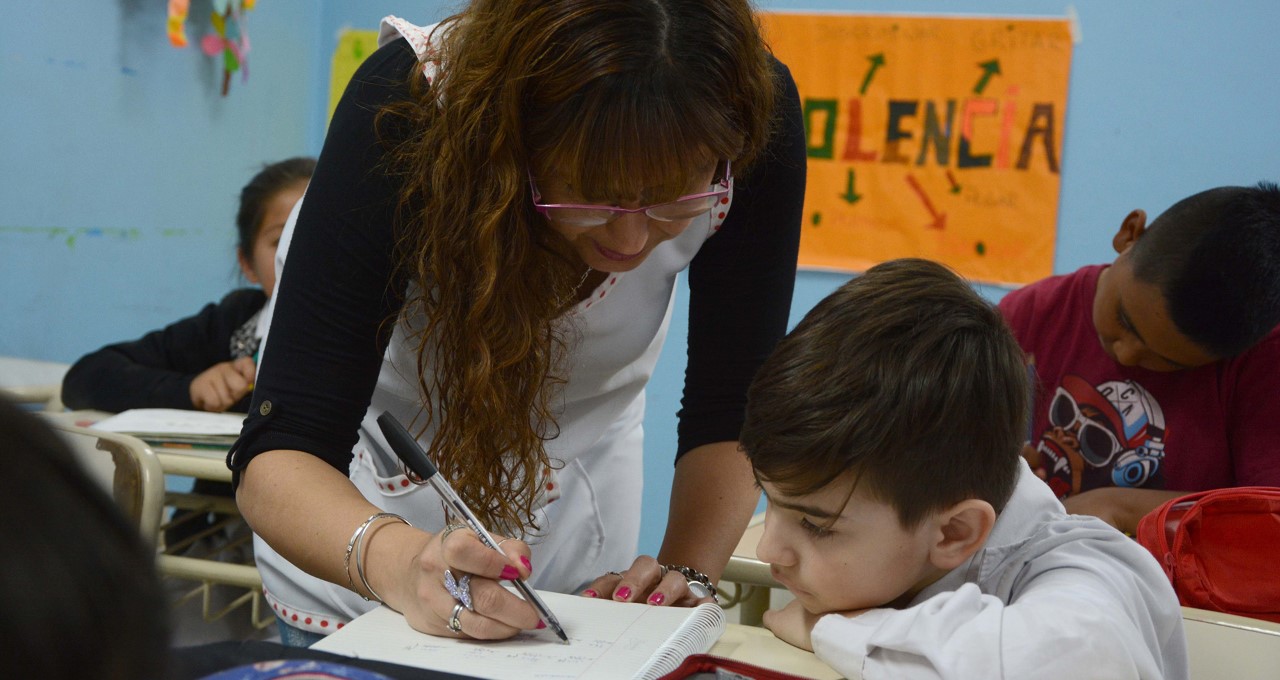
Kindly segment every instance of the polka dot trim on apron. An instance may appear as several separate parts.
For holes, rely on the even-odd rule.
[[[594,304],[605,297],[622,278],[624,274],[611,274],[609,278],[593,291],[594,292],[578,305],[580,311],[588,309]]]
[[[333,616],[300,610],[289,606],[279,601],[264,587],[263,592],[264,597],[271,606],[274,613],[290,625],[309,632],[321,634],[331,633],[344,627],[349,620]]]

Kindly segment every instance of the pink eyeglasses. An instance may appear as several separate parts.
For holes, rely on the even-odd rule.
[[[712,190],[683,196],[669,202],[634,208],[592,204],[541,204],[541,195],[531,174],[529,178],[533,203],[537,211],[553,221],[571,228],[591,228],[610,223],[622,215],[642,212],[649,218],[664,222],[672,222],[692,219],[706,213],[730,192],[732,185],[730,164],[727,160],[722,162],[723,172],[718,167]]]

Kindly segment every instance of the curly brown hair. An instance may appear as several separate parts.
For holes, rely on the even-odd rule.
[[[410,131],[391,151],[392,171],[404,179],[399,210],[399,260],[412,284],[407,304],[421,305],[427,321],[416,337],[420,388],[436,400],[438,413],[425,415],[438,428],[428,450],[443,474],[455,481],[461,496],[485,522],[512,534],[531,526],[540,472],[550,461],[543,445],[558,434],[553,398],[564,382],[562,362],[573,340],[563,315],[576,303],[585,265],[532,207],[529,174],[556,170],[589,198],[646,195],[675,198],[694,176],[724,158],[741,170],[762,150],[770,132],[775,88],[766,48],[747,0],[478,0],[436,28],[437,77],[429,85],[416,68],[411,75],[413,98],[380,112],[379,123]]]

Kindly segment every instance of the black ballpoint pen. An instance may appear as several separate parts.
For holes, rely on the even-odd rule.
[[[378,416],[377,421],[383,433],[394,452],[415,474],[431,485],[440,497],[460,516],[486,546],[501,553],[501,548],[477,518],[438,471],[414,437],[388,412]],[[538,612],[541,617],[563,642],[568,643],[567,635],[557,619],[540,597],[520,578],[511,581],[523,596]]]

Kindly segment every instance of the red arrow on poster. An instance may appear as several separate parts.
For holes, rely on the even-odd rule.
[[[937,211],[924,189],[912,175],[908,173],[905,179],[919,198],[928,212],[932,215],[933,220],[928,226],[932,228],[940,230],[945,229],[946,223],[946,215]]]

